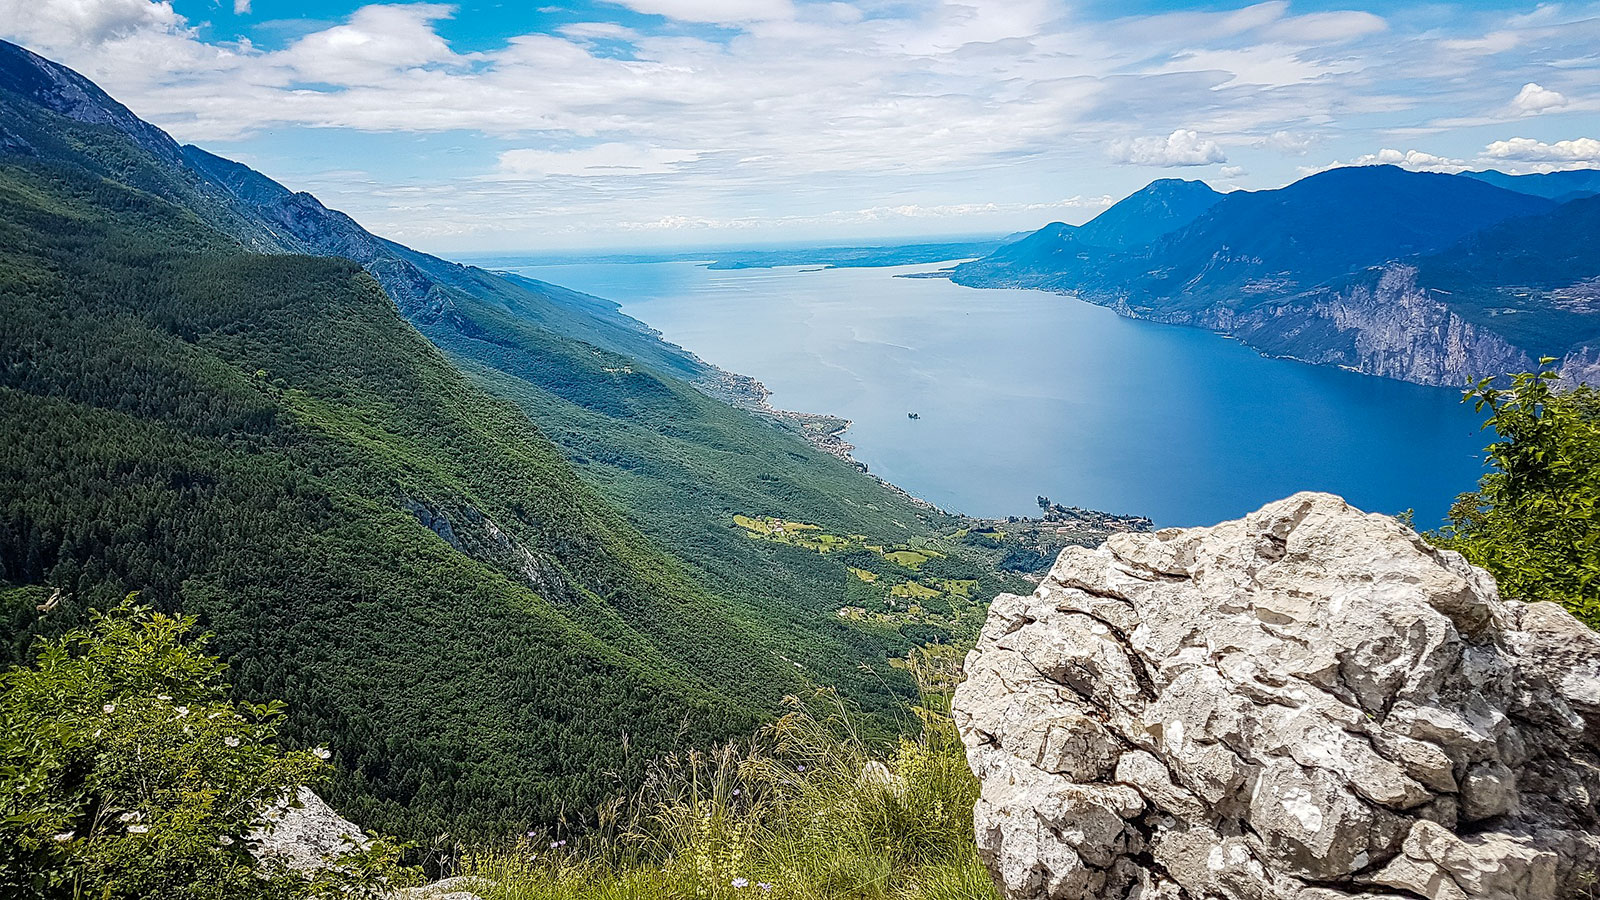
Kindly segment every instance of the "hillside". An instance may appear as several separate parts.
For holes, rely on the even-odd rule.
[[[950,273],[954,281],[973,286],[1040,288],[1070,293],[1129,315],[1229,332],[1262,352],[1431,384],[1462,384],[1485,373],[1523,368],[1540,355],[1567,357],[1570,371],[1583,370],[1592,354],[1593,311],[1561,300],[1562,291],[1586,296],[1585,282],[1600,275],[1600,258],[1586,251],[1596,237],[1579,201],[1564,203],[1490,183],[1484,178],[1410,172],[1387,166],[1330,169],[1274,191],[1229,193],[1189,223],[1137,248],[1092,247],[1058,225]],[[1484,310],[1481,292],[1509,295],[1536,283],[1547,301],[1523,303],[1514,321]],[[1506,251],[1495,268],[1465,275],[1451,260],[1482,257],[1472,242],[1492,233]],[[1577,178],[1537,183],[1564,194],[1582,182]],[[1412,284],[1402,272],[1420,267],[1424,273]],[[1360,297],[1349,293],[1359,283],[1367,286]],[[1523,186],[1517,178],[1503,177],[1498,181]]]
[[[242,696],[292,700],[291,740],[333,745],[341,774],[333,798],[362,821],[413,836],[498,830],[584,812],[652,755],[680,743],[704,744],[772,713],[782,695],[814,683],[835,686],[887,734],[916,688],[897,660],[916,644],[973,634],[993,593],[1025,583],[997,567],[1017,539],[980,534],[810,445],[794,426],[708,395],[740,385],[598,298],[437,259],[371,235],[349,218],[235,163],[171,141],[73,72],[0,43],[1,312],[8,322],[0,369],[10,453],[0,477],[5,646],[15,658],[33,633],[58,633],[133,589],[161,607],[198,613],[216,631]]]

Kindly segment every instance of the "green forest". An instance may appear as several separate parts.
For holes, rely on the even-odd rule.
[[[887,546],[939,540],[962,525],[815,449],[790,427],[711,398],[689,383],[706,368],[596,299],[545,291],[370,240],[390,255],[365,268],[346,259],[281,252],[295,243],[279,226],[195,171],[166,139],[63,118],[0,86],[6,130],[30,149],[0,158],[0,421],[7,438],[0,468],[0,660],[25,662],[36,639],[61,635],[134,591],[155,609],[192,615],[209,631],[241,699],[287,701],[280,739],[292,746],[328,745],[335,756],[329,799],[361,822],[417,840],[513,833],[534,823],[584,819],[619,786],[638,782],[648,761],[679,747],[709,746],[773,717],[783,695],[828,685],[864,711],[864,735],[891,742],[917,687],[899,660],[916,645],[948,641],[949,628],[906,619],[841,617],[866,587],[844,559],[749,539],[734,515],[801,517]],[[969,623],[992,594],[1028,584],[998,568],[1005,549],[960,543],[941,561],[941,578],[969,584]],[[429,279],[428,296],[448,298],[448,316],[413,307],[418,331],[375,277],[402,270]]]

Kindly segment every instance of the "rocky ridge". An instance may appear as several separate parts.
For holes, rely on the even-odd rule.
[[[1502,600],[1491,578],[1453,553],[1435,550],[1395,519],[1361,513],[1330,494],[1300,494],[1216,527],[1114,535],[1098,550],[1068,547],[1034,595],[997,597],[953,706],[972,767],[983,785],[974,818],[980,851],[1007,898],[1227,897],[1260,900],[1493,897],[1532,900],[1579,894],[1585,876],[1600,867],[1600,638],[1559,607]]]

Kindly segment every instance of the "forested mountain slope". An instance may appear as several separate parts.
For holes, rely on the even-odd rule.
[[[625,733],[641,754],[671,746],[680,724],[701,741],[748,725],[768,701],[741,688],[794,679],[729,612],[575,477],[559,453],[519,412],[479,390],[407,324],[371,278],[347,260],[249,253],[157,197],[57,163],[8,156],[0,165],[0,342],[0,430],[8,437],[1,476],[4,578],[39,589],[9,591],[6,611],[20,633],[57,627],[136,589],[150,602],[201,614],[217,633],[243,691],[293,700],[293,737],[332,745],[347,775],[340,797],[370,820],[419,835],[474,822],[491,829],[597,800],[608,772],[626,769]],[[42,617],[34,611],[55,588],[65,596]]]
[[[1600,258],[1580,251],[1558,266],[1541,261],[1564,246],[1592,244],[1593,231],[1557,235],[1560,226],[1593,229],[1588,217],[1538,193],[1581,194],[1582,177],[1524,183],[1520,178],[1409,172],[1389,166],[1339,168],[1313,175],[1279,190],[1229,193],[1188,224],[1137,247],[1075,247],[1075,252],[1027,255],[1016,248],[1057,238],[1062,226],[1052,226],[985,259],[955,267],[953,280],[973,286],[1033,287],[1066,292],[1130,315],[1229,332],[1267,353],[1432,384],[1462,384],[1488,373],[1514,370],[1543,354],[1564,357],[1571,372],[1593,364],[1591,311],[1557,300],[1522,305],[1517,320],[1487,317],[1453,292],[1466,290],[1510,293],[1538,281],[1542,291],[1587,293],[1586,283],[1600,275]],[[1546,255],[1532,240],[1493,271],[1477,271],[1470,286],[1457,279],[1449,286],[1407,281],[1420,260],[1470,256],[1470,242],[1496,228],[1505,237],[1544,235],[1557,241]],[[1372,282],[1359,297],[1341,290]]]
[[[1006,582],[985,542],[954,545],[958,523],[812,447],[790,427],[711,398],[690,384],[723,375],[597,298],[436,259],[370,235],[352,220],[239,165],[174,143],[78,76],[9,44],[0,44],[0,383],[7,448],[0,471],[0,560],[7,652],[20,655],[31,633],[58,631],[133,589],[160,606],[198,613],[215,631],[242,695],[291,700],[291,739],[333,746],[341,774],[336,799],[365,823],[415,836],[498,830],[587,810],[660,750],[741,731],[803,684],[827,683],[891,723],[914,684],[889,663],[915,644],[981,623],[983,602]]]

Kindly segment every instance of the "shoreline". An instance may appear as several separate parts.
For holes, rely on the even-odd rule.
[[[729,371],[701,359],[711,372],[709,377],[691,382],[701,391],[732,406],[781,423],[797,433],[816,449],[851,466],[919,507],[947,516],[966,519],[971,517],[948,511],[871,472],[868,465],[853,456],[855,446],[841,436],[853,424],[851,420],[828,414],[808,413],[774,407],[770,402],[771,391],[755,377]]]
[[[1041,517],[1015,516],[991,517],[977,516],[946,510],[871,472],[868,465],[852,456],[854,446],[841,436],[852,424],[851,420],[828,414],[808,413],[778,408],[770,403],[771,392],[759,379],[723,369],[701,359],[711,373],[709,377],[694,380],[694,386],[711,397],[752,413],[781,423],[795,431],[815,448],[853,467],[918,507],[967,523],[969,527],[993,530],[1020,526],[1031,531],[1046,533],[1071,544],[1121,531],[1152,531],[1155,525],[1148,517],[1053,504]]]

